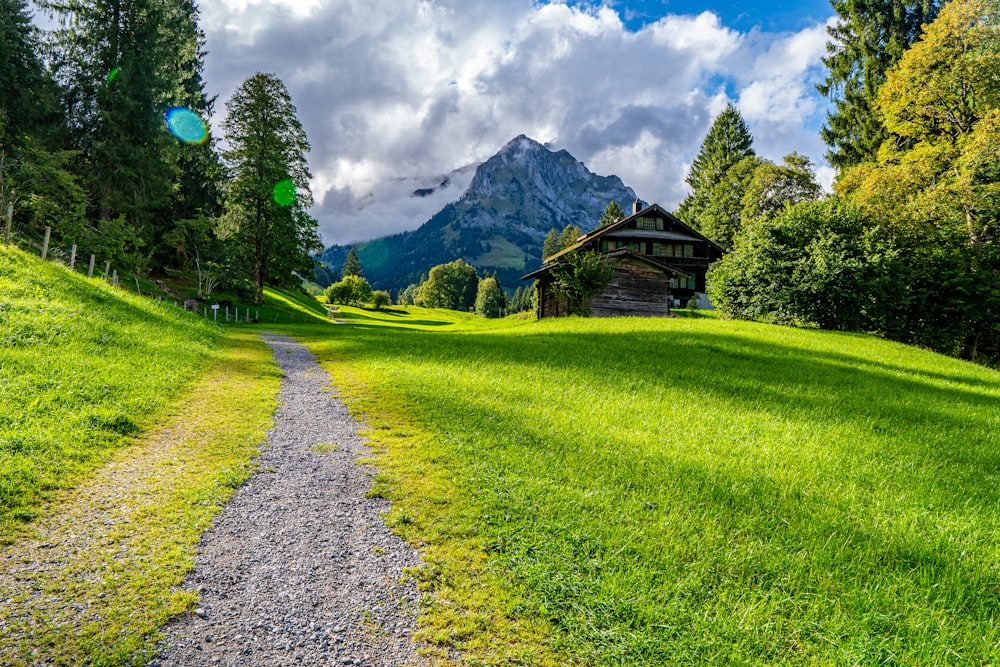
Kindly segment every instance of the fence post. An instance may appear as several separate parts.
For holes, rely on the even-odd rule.
[[[74,270],[75,266],[75,262],[77,250],[77,244],[72,245],[71,253],[70,270]]]
[[[110,261],[106,261],[106,265],[104,270],[103,279],[107,280],[110,269]]]
[[[112,278],[112,282],[113,286],[117,287],[118,285],[118,277],[117,270],[114,270],[113,273]]]
[[[45,260],[47,257],[47,253],[49,244],[51,227],[46,225],[41,259]]]
[[[7,207],[4,238],[4,245],[9,247],[11,240],[12,217],[13,209],[13,203],[9,203]]]
[[[133,273],[133,275],[135,282],[137,293],[137,294],[141,296],[141,292],[139,282],[136,274]]]
[[[93,278],[93,273],[95,262],[95,255],[91,253],[90,258],[88,272],[88,278]]]

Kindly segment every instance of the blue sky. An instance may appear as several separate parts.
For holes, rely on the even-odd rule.
[[[787,3],[757,0],[745,2],[721,2],[709,3],[696,0],[632,0],[608,3],[623,15],[626,25],[633,30],[641,28],[644,24],[654,22],[667,14],[696,14],[706,11],[711,11],[719,15],[724,24],[746,32],[755,27],[767,31],[796,31],[814,23],[824,21],[834,13],[828,0],[801,0]],[[571,2],[570,5],[587,6],[593,3]]]
[[[326,244],[354,242],[415,228],[464,191],[477,165],[522,132],[554,149],[566,149],[598,174],[617,174],[645,200],[673,209],[689,190],[683,179],[713,118],[729,103],[735,103],[749,124],[758,154],[776,161],[794,150],[814,160],[821,183],[833,179],[818,134],[828,104],[814,90],[825,74],[822,63],[832,11],[826,2],[705,4],[694,0],[612,0],[602,3],[519,0],[203,0],[199,4],[207,41],[206,82],[209,94],[218,96],[213,134],[218,132],[228,97],[245,78],[258,71],[275,73],[287,85],[309,138],[315,216]],[[431,197],[412,197],[413,190],[438,186],[447,176],[450,184]]]

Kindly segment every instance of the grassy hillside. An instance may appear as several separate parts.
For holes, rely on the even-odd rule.
[[[432,311],[380,316],[358,311],[351,325],[332,330],[300,329],[357,411],[366,415],[382,454],[379,490],[395,499],[390,522],[412,540],[425,542],[429,567],[423,575],[438,593],[424,618],[423,635],[443,648],[464,648],[475,664],[709,665],[990,664],[1000,659],[1000,551],[1000,373],[874,338],[707,319],[490,322]]]
[[[153,656],[161,627],[173,616],[193,607],[197,595],[177,588],[194,561],[197,542],[228,498],[253,470],[252,459],[271,424],[281,373],[253,329],[224,330],[173,306],[130,295],[14,250],[0,248],[0,562],[0,629],[0,665],[143,665]],[[308,310],[309,301],[295,305],[295,295],[272,294],[272,298],[289,300],[281,312]]]
[[[97,280],[90,280],[14,249],[0,248],[0,515],[0,540],[8,538],[19,523],[32,518],[39,503],[58,489],[67,488],[151,423],[169,401],[180,393],[206,363],[221,339],[218,329],[172,306],[123,293]]]

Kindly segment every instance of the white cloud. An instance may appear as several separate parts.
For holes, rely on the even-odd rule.
[[[825,43],[825,26],[818,25],[793,34],[741,33],[722,25],[716,15],[668,16],[633,33],[610,8],[583,10],[563,4],[541,4],[528,0],[426,0],[404,3],[397,0],[224,0],[202,6],[208,52],[206,79],[210,93],[219,93],[218,115],[224,113],[224,102],[243,79],[257,71],[273,72],[287,84],[313,147],[310,155],[317,216],[326,243],[355,241],[418,226],[449,200],[459,197],[472,173],[454,178],[446,190],[427,197],[411,197],[413,190],[435,185],[435,175],[484,160],[520,132],[568,151],[598,173],[616,173],[644,199],[673,207],[685,193],[684,173],[714,116],[731,100],[736,101],[754,133],[759,152],[777,157],[797,149],[819,162],[823,151],[814,128],[823,104],[813,89]]]

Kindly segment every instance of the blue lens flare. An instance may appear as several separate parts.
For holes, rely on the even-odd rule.
[[[200,116],[191,110],[183,107],[172,107],[166,112],[165,117],[166,124],[170,132],[176,137],[185,143],[199,145],[206,143],[208,139],[208,130],[207,126]]]

